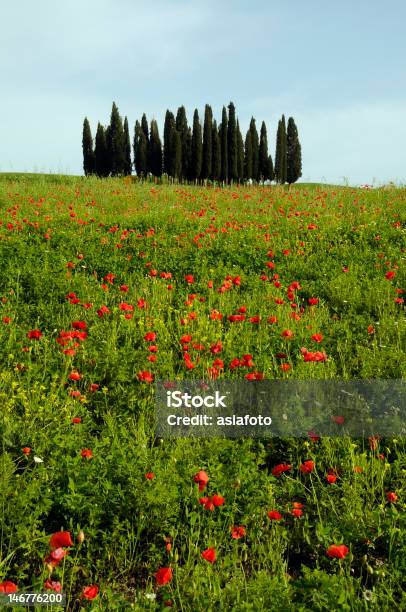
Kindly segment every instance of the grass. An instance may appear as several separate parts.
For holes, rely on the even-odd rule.
[[[60,582],[70,610],[199,610],[389,610],[406,604],[401,580],[405,570],[404,495],[405,446],[403,437],[376,440],[339,438],[303,439],[156,439],[154,435],[154,386],[148,379],[243,379],[248,373],[268,379],[324,379],[405,378],[404,270],[406,190],[401,188],[363,189],[310,185],[218,189],[57,176],[0,175],[0,308],[0,378],[2,441],[0,480],[0,581],[10,580],[22,591],[44,591],[46,579]],[[51,534],[69,530],[74,545],[59,547],[69,553],[58,563],[49,563]],[[326,555],[329,546],[345,544],[349,551],[342,560]],[[198,498],[217,495],[225,499],[223,504],[208,510]],[[207,487],[201,492],[193,477],[202,469],[209,475]],[[172,568],[172,578],[163,586],[155,576],[160,568]],[[305,361],[302,349],[326,355],[321,362]],[[230,368],[230,363],[252,354],[253,365]],[[100,589],[94,600],[83,597],[83,589],[94,584]],[[200,554],[208,548],[216,549],[216,562],[206,561]],[[72,334],[74,322],[86,322],[86,335]],[[292,467],[277,477],[271,470],[284,462]],[[227,317],[245,309],[245,321],[231,322]],[[244,526],[245,536],[232,538],[232,527]],[[306,460],[315,462],[308,474],[299,468]],[[269,511],[280,512],[281,520],[269,520]],[[42,332],[38,339],[26,337],[33,329]],[[327,474],[337,475],[336,482],[328,483]],[[209,349],[221,341],[219,354]],[[147,332],[155,332],[155,339],[145,340]]]

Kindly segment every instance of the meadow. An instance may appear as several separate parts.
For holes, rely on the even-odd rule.
[[[406,560],[404,500],[405,448],[404,437],[378,438],[321,437],[258,439],[156,439],[155,432],[154,384],[156,380],[246,380],[248,385],[263,379],[403,379],[406,371],[405,318],[406,189],[392,186],[372,189],[315,185],[229,187],[145,184],[133,180],[48,176],[0,175],[0,338],[1,458],[0,481],[0,592],[65,592],[68,610],[136,610],[229,611],[388,610],[406,608],[406,599],[402,584]]]

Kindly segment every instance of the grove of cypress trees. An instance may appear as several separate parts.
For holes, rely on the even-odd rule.
[[[298,131],[294,119],[290,116],[288,120],[286,144],[287,148],[287,182],[291,184],[297,181],[302,175],[302,168],[301,147],[298,135]]]
[[[275,165],[274,174],[275,172],[275,178],[278,183],[284,184],[287,179],[287,154],[286,131],[285,118],[283,114],[281,119],[278,123],[277,137],[276,142]]]
[[[228,181],[231,183],[238,178],[238,154],[237,131],[235,109],[234,103],[230,102],[228,106],[228,123],[227,138],[228,160]]]
[[[157,123],[155,119],[152,119],[150,126],[150,136],[148,146],[148,165],[153,176],[161,177],[162,173],[162,146],[159,134],[159,131]]]
[[[258,182],[259,178],[259,139],[255,120],[252,116],[250,123],[250,127],[249,127],[251,134],[252,156],[252,179]]]
[[[89,121],[85,117],[83,125],[82,143],[83,155],[83,167],[85,175],[87,176],[94,173],[95,169],[95,156],[93,148],[93,140],[90,126]]]
[[[222,114],[222,121],[220,125],[220,132],[221,154],[221,170],[219,179],[224,182],[228,182],[228,145],[227,141],[228,127],[228,121],[226,109],[223,105]]]
[[[237,121],[237,169],[238,181],[242,181],[244,177],[244,145],[243,138],[241,133],[238,118]]]
[[[195,109],[193,119],[192,142],[192,156],[191,160],[192,170],[192,176],[194,180],[200,179],[202,166],[202,131],[198,111],[199,110]]]
[[[211,178],[212,172],[212,157],[213,153],[212,146],[212,123],[213,115],[212,110],[210,106],[206,104],[205,109],[204,121],[203,136],[203,155],[202,164],[201,179],[207,179]]]
[[[116,176],[124,174],[125,170],[125,140],[122,120],[117,107],[113,101],[109,129],[107,133],[107,142],[111,175]]]
[[[244,170],[244,177],[248,180],[253,178],[253,162],[252,139],[252,132],[250,128],[249,128],[246,135],[245,142],[245,147]]]
[[[266,126],[263,120],[261,127],[260,134],[259,157],[259,175],[261,180],[266,180],[271,178],[269,175],[269,159],[268,150],[267,131]]]
[[[165,117],[164,130],[163,139],[164,137],[164,165],[163,163],[164,172],[169,176],[175,176],[172,174],[173,168],[173,149],[172,149],[174,141],[172,135],[176,129],[175,124],[175,119],[173,113],[167,109]]]
[[[218,181],[221,173],[221,145],[220,141],[219,132],[217,126],[216,120],[213,120],[212,129],[212,163],[211,180]]]
[[[106,139],[106,135],[104,127],[99,123],[98,123],[95,140],[95,170],[96,174],[100,177],[107,177],[109,174],[109,165],[107,143]]]
[[[181,164],[181,179],[188,177],[188,141],[187,143],[188,126],[186,112],[185,107],[181,105],[178,109],[176,117],[176,129],[180,135],[182,155]]]
[[[124,122],[124,144],[125,152],[124,175],[131,175],[132,171],[131,150],[130,138],[129,131],[129,127],[127,117],[125,117]]]

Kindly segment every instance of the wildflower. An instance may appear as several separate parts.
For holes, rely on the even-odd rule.
[[[268,512],[267,515],[270,520],[274,520],[278,521],[282,519],[284,517],[277,511],[273,510]]]
[[[279,464],[274,467],[271,472],[272,474],[273,475],[277,477],[281,475],[284,472],[288,471],[293,467],[291,466],[293,465],[281,463],[283,464]]]
[[[231,537],[234,539],[239,539],[245,536],[246,535],[246,531],[244,526],[232,526],[231,529]]]
[[[72,537],[69,531],[59,531],[52,534],[49,543],[51,550],[63,547],[68,547],[73,545]]]
[[[387,492],[386,494],[386,498],[389,503],[395,503],[398,499],[398,497],[396,493],[392,492]]]
[[[164,567],[160,569],[155,573],[155,577],[158,585],[161,586],[165,585],[171,581],[173,576],[173,572],[172,568],[168,567]]]
[[[94,600],[97,596],[99,592],[99,587],[96,585],[91,585],[84,587],[82,591],[82,597],[88,600]]]
[[[301,464],[299,468],[302,473],[311,473],[314,469],[315,466],[314,461],[310,460],[308,460]]]
[[[41,331],[37,329],[33,329],[35,330],[30,330],[27,334],[27,338],[32,339],[39,340],[42,336],[43,335]]]
[[[16,584],[14,582],[7,580],[6,580],[0,583],[0,593],[7,594],[15,593],[18,589]]]
[[[82,449],[81,453],[81,457],[83,458],[90,459],[93,457],[93,454],[91,449]]]
[[[209,562],[213,564],[216,560],[217,557],[215,548],[211,547],[204,550],[201,554],[202,558]]]
[[[203,470],[200,470],[194,477],[194,482],[198,484],[199,486],[199,491],[203,491],[207,485],[209,478],[208,474]]]
[[[342,559],[346,557],[349,551],[348,547],[344,545],[332,545],[327,549],[326,553],[329,557],[334,558]]]

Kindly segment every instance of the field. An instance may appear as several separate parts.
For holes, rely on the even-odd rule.
[[[0,478],[0,591],[67,593],[67,609],[226,611],[385,610],[406,608],[402,584],[406,556],[404,510],[405,438],[367,438],[323,437],[226,440],[221,438],[164,440],[155,438],[154,381],[243,379],[250,385],[261,379],[403,379],[406,371],[404,292],[406,188],[361,189],[315,185],[227,188],[139,184],[130,180],[48,176],[0,175],[0,364],[2,446]]]

